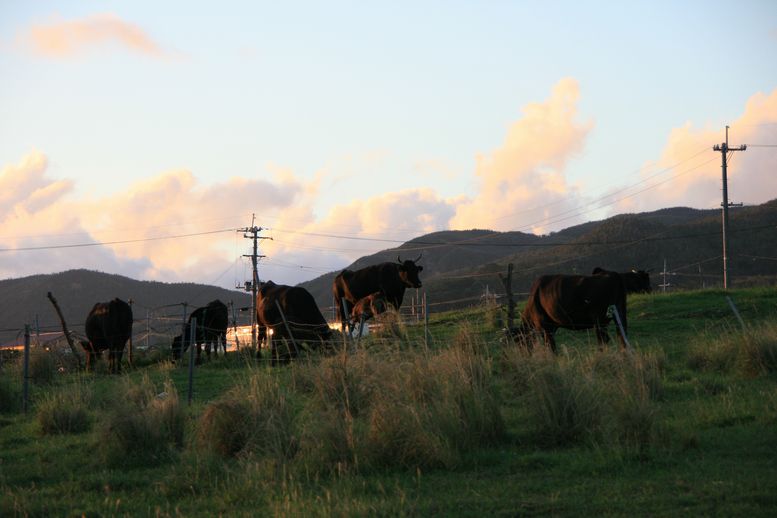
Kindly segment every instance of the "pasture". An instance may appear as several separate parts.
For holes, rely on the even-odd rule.
[[[20,366],[6,363],[0,372],[0,516],[389,516],[644,515],[774,515],[777,511],[777,292],[773,287],[730,291],[748,327],[742,330],[720,290],[629,296],[629,326],[634,355],[618,352],[614,335],[609,349],[600,352],[591,333],[560,330],[557,336],[560,354],[554,357],[541,348],[529,352],[503,341],[500,330],[502,315],[495,306],[431,315],[428,343],[422,327],[390,323],[361,341],[358,352],[304,356],[291,365],[271,368],[237,352],[197,367],[192,405],[187,405],[187,368],[153,360],[120,376],[57,372],[56,366],[38,357],[40,374],[31,386],[32,406],[27,415],[20,412]]]

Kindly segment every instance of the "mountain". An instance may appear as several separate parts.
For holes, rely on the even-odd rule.
[[[514,264],[513,291],[518,294],[527,292],[533,279],[545,273],[588,273],[596,266],[622,271],[633,268],[650,269],[654,290],[665,281],[661,273],[666,260],[668,289],[721,286],[722,275],[720,211],[678,207],[637,214],[622,214],[599,221],[589,222],[543,236],[517,232],[497,232],[480,229],[436,232],[413,239],[396,248],[381,251],[357,260],[347,268],[356,269],[380,262],[421,256],[420,262],[424,267],[421,277],[432,311],[473,304],[487,291],[500,294],[504,291],[497,274],[506,272],[508,263]],[[0,343],[12,342],[24,324],[38,322],[42,329],[59,330],[59,320],[45,294],[50,290],[58,300],[68,323],[78,332],[94,303],[114,298],[133,299],[135,319],[141,322],[149,314],[150,331],[170,337],[177,332],[183,313],[181,302],[187,302],[189,311],[215,299],[241,307],[250,306],[250,296],[244,292],[190,283],[169,283],[134,280],[126,277],[85,270],[72,271],[0,281]],[[731,285],[777,284],[777,199],[760,205],[730,209],[729,268]],[[338,270],[301,284],[313,294],[324,315],[330,316],[332,282]],[[248,321],[245,312],[239,320]],[[406,301],[415,293],[407,293]]]
[[[183,317],[183,307],[179,304],[187,301],[189,313],[194,307],[205,306],[210,300],[219,299],[226,303],[233,302],[236,308],[251,305],[250,294],[206,285],[190,283],[168,283],[136,280],[122,276],[86,270],[71,270],[62,273],[38,275],[0,281],[0,343],[14,341],[16,333],[27,323],[35,327],[37,317],[38,326],[43,330],[61,331],[59,320],[53,307],[47,297],[47,292],[51,291],[57,300],[67,322],[76,332],[83,332],[83,324],[88,313],[96,302],[111,300],[116,297],[133,301],[133,311],[136,322],[145,318],[147,314],[152,314],[157,321],[168,316],[174,323]]]
[[[498,274],[505,274],[509,263],[514,264],[513,289],[515,293],[526,293],[535,277],[548,273],[573,273],[588,274],[596,266],[623,271],[634,268],[651,270],[654,289],[666,282],[670,289],[722,286],[721,210],[705,210],[677,207],[636,214],[622,214],[599,221],[585,223],[543,236],[520,233],[479,230],[439,232],[416,238],[395,249],[387,250],[362,258],[347,267],[352,270],[383,261],[396,261],[397,254],[412,258],[423,253],[420,263],[424,266],[421,278],[433,309],[443,309],[470,304],[487,291],[504,293]],[[761,205],[730,209],[729,262],[730,281],[733,286],[760,284],[777,282],[777,199]],[[331,285],[336,271],[301,284],[311,292],[322,309],[332,305]],[[665,281],[662,274],[665,259],[668,274]]]

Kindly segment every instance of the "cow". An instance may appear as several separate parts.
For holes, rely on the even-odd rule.
[[[271,335],[272,339],[271,356],[272,362],[287,361],[297,356],[299,352],[294,343],[307,342],[312,349],[331,338],[331,331],[326,320],[321,313],[312,295],[304,288],[276,284],[270,280],[260,284],[257,294],[256,313],[259,330],[258,335],[260,342]],[[285,346],[279,345],[284,338],[288,340]]]
[[[609,306],[615,306],[619,314],[623,328],[623,333],[627,333],[626,290],[621,275],[603,272],[592,276],[570,275],[543,275],[533,282],[526,305],[521,316],[522,324],[513,331],[513,336],[526,339],[531,331],[539,332],[555,354],[557,352],[554,335],[558,327],[574,330],[594,329],[598,341],[601,347],[610,340],[606,328],[609,322],[608,311]],[[619,335],[622,347],[627,347],[623,336]]]
[[[194,329],[194,340],[196,348],[196,364],[200,364],[202,345],[205,345],[206,354],[210,357],[212,347],[217,357],[220,342],[226,356],[226,333],[228,325],[228,307],[219,300],[213,300],[203,307],[198,308],[192,312],[182,334],[175,337],[173,341],[172,350],[173,359],[178,361],[191,344],[192,323],[196,318],[196,329]]]
[[[652,287],[650,281],[649,271],[632,269],[630,272],[625,272],[617,273],[622,277],[627,294],[634,293],[652,293]],[[617,274],[614,272],[606,270],[600,267],[595,267],[592,272],[593,275],[602,274]]]
[[[354,306],[351,313],[351,320],[354,326],[357,322],[366,321],[373,317],[383,313],[387,310],[387,302],[385,296],[382,292],[376,292],[359,300]]]
[[[122,356],[126,341],[131,340],[133,317],[131,306],[125,301],[116,298],[108,302],[102,302],[96,303],[87,316],[85,324],[85,332],[88,339],[80,342],[87,354],[86,361],[86,367],[88,371],[93,370],[95,361],[101,356],[103,350],[108,350],[109,358],[109,371],[114,374],[120,373]]]
[[[344,270],[334,278],[333,287],[334,302],[337,308],[339,321],[345,330],[348,325],[347,315],[350,311],[349,307],[353,307],[358,301],[378,291],[383,293],[387,302],[398,311],[401,306],[406,288],[420,288],[422,284],[418,275],[424,268],[416,264],[420,259],[421,255],[417,259],[402,261],[398,255],[397,263],[387,262],[369,266],[355,271]]]

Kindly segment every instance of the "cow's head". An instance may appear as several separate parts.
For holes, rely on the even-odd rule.
[[[632,269],[629,281],[629,290],[636,293],[652,293],[652,288],[648,271]]]
[[[418,276],[419,272],[423,271],[423,267],[416,264],[416,262],[420,260],[421,256],[420,254],[419,257],[414,260],[408,260],[402,261],[399,255],[397,258],[399,264],[398,271],[400,278],[405,285],[412,288],[420,288],[422,284]]]

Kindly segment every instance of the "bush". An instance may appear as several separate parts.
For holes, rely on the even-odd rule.
[[[85,386],[80,381],[72,385],[50,394],[38,405],[37,418],[41,431],[44,435],[78,433],[87,432],[91,426],[89,410],[90,395]]]
[[[184,416],[175,387],[170,380],[165,382],[163,391],[159,395],[146,375],[138,385],[127,380],[125,389],[126,399],[124,405],[110,413],[104,421],[99,431],[99,449],[101,457],[106,464],[113,467],[152,464],[169,458],[178,449],[182,448],[184,433]]]

